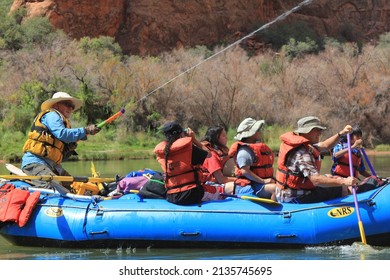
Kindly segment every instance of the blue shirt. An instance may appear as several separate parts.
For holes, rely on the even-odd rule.
[[[86,140],[86,133],[84,128],[66,128],[63,121],[61,117],[57,112],[51,111],[51,112],[44,114],[41,119],[42,124],[46,126],[51,133],[52,133],[54,137],[60,140],[65,143],[77,142],[79,140]],[[33,154],[27,151],[22,158],[22,162],[21,166],[22,170],[26,165],[33,163],[47,165],[53,168],[57,165],[54,162],[50,160]]]
[[[336,144],[333,149],[332,160],[335,163],[339,162],[338,161],[338,159],[334,157],[334,154],[344,149],[347,149],[348,147],[348,143],[344,142],[339,142],[341,143]],[[360,172],[362,172],[366,170],[366,168],[362,159],[358,168],[359,173]],[[352,148],[351,151],[354,154],[360,156],[358,157],[362,157],[361,151],[360,150],[356,148]],[[336,163],[335,165],[334,163],[331,169],[331,172],[333,172],[336,167]]]

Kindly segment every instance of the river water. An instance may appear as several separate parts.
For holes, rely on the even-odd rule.
[[[358,244],[354,244],[350,246],[312,247],[301,249],[279,249],[275,250],[261,249],[184,249],[161,249],[153,248],[147,249],[139,248],[133,249],[125,248],[109,249],[105,250],[99,249],[76,249],[23,247],[15,246],[0,237],[0,260],[338,260],[342,259],[347,260],[390,260],[390,247],[380,247],[362,246]],[[101,177],[112,177],[117,174],[123,176],[132,171],[146,168],[150,168],[156,170],[160,169],[155,159],[145,160],[107,161],[108,162],[98,161],[94,162],[95,168],[99,172]],[[370,161],[378,176],[389,177],[388,166],[390,166],[390,155],[369,155]],[[85,176],[86,175],[91,176],[91,163],[83,161],[81,162],[70,162],[64,163],[64,167],[73,175]],[[322,169],[322,173],[328,172],[330,168],[330,158],[326,157],[323,162]],[[0,170],[1,174],[9,174],[2,164]]]

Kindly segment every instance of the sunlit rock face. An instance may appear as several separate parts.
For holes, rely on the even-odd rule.
[[[153,55],[176,48],[200,45],[211,45],[224,42],[233,42],[237,37],[247,34],[301,3],[304,0],[199,0],[195,1],[185,0],[59,0],[15,0],[10,11],[23,7],[27,9],[27,17],[40,16],[48,17],[53,26],[62,29],[71,36],[75,38],[80,38],[84,36],[96,37],[100,35],[113,36],[127,54]],[[307,21],[320,35],[335,36],[344,30],[347,25],[360,35],[363,40],[375,40],[379,35],[390,30],[390,0],[313,0],[312,2],[288,17],[286,21],[299,20]]]

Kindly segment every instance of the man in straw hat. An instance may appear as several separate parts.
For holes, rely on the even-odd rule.
[[[321,124],[319,118],[312,116],[308,116],[298,120],[297,125],[297,129],[293,132],[284,133],[280,138],[282,142],[280,147],[278,159],[278,168],[276,174],[277,187],[276,192],[276,196],[279,202],[304,203],[312,203],[319,202],[343,196],[348,193],[348,186],[357,184],[357,179],[353,177],[342,178],[342,177],[323,175],[320,174],[321,160],[321,152],[327,152],[334,147],[342,136],[351,132],[352,128],[349,124],[341,131],[325,140],[320,142],[320,137],[323,131],[327,128]]]
[[[234,193],[241,195],[253,194],[259,197],[268,199],[270,198],[275,200],[274,194],[276,186],[273,177],[273,169],[274,155],[271,149],[266,144],[261,142],[261,132],[265,124],[265,120],[256,120],[252,118],[247,118],[242,121],[238,127],[236,136],[234,137],[237,142],[233,143],[229,151],[229,156],[235,160],[235,172],[236,178],[234,182]]]
[[[22,158],[22,170],[29,175],[38,175],[69,176],[69,174],[61,165],[62,161],[66,159],[75,152],[78,140],[86,140],[88,135],[93,135],[99,132],[100,128],[93,124],[86,127],[76,128],[72,128],[69,120],[72,113],[80,108],[83,103],[80,99],[75,98],[65,92],[56,92],[52,97],[41,104],[41,111],[36,117],[23,148],[24,154]]]

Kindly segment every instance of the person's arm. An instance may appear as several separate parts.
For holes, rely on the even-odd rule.
[[[66,128],[59,114],[55,112],[49,112],[42,117],[42,123],[48,128],[55,138],[56,138],[66,143],[76,142],[81,139],[86,137],[86,134],[84,128]]]
[[[192,143],[196,146],[204,150],[205,151],[209,152],[209,149],[198,140],[197,140],[194,132],[191,128],[187,128],[186,131],[187,136],[192,138]]]
[[[252,181],[253,181],[265,184],[272,183],[276,182],[271,178],[264,179],[255,174],[251,169],[250,171],[250,166],[246,165],[246,166],[241,167],[241,169],[243,176],[244,176]]]
[[[363,160],[361,160],[360,163],[358,170],[360,175],[362,175],[364,177],[369,177],[373,175],[369,172],[367,170]]]
[[[333,187],[346,186],[357,185],[357,179],[353,177],[344,178],[337,176],[326,176],[319,173],[311,155],[306,152],[302,151],[297,151],[294,160],[299,163],[298,167],[301,173],[311,181],[314,186],[322,186]]]
[[[352,131],[352,127],[351,125],[347,125],[343,130],[337,133],[325,140],[321,142],[319,142],[317,146],[322,150],[329,150],[333,148],[338,142],[339,141],[341,136],[349,133]]]
[[[343,147],[343,143],[338,143],[338,145],[337,143],[333,149],[332,158],[333,160],[337,160],[339,158],[345,153],[344,151],[345,149]],[[348,148],[347,151],[348,153]]]
[[[265,184],[274,182],[275,181],[271,178],[264,179],[255,174],[250,168],[253,163],[254,159],[254,155],[252,151],[248,148],[246,147],[242,147],[238,150],[237,157],[237,164],[241,171],[243,176],[252,181],[253,181]]]
[[[207,170],[215,179],[219,184],[223,184],[227,182],[234,181],[235,178],[231,177],[224,176],[223,173],[223,167],[220,158],[216,152],[212,151],[210,151],[210,157],[206,159],[203,165]]]
[[[357,179],[353,177],[349,177],[345,178],[337,176],[325,176],[317,173],[309,176],[310,181],[316,186],[337,187],[344,186],[349,187],[347,186],[352,186],[356,185],[358,181]]]
[[[236,179],[233,177],[228,177],[224,176],[222,170],[218,169],[220,170],[216,170],[213,174],[214,177],[219,184],[224,184],[228,182],[232,182]]]
[[[341,148],[338,152],[334,153],[334,157],[337,158],[341,157],[342,156],[346,153],[348,153],[348,147],[346,148],[342,149]],[[362,139],[360,139],[356,140],[351,146],[351,149],[354,149],[362,146]]]

